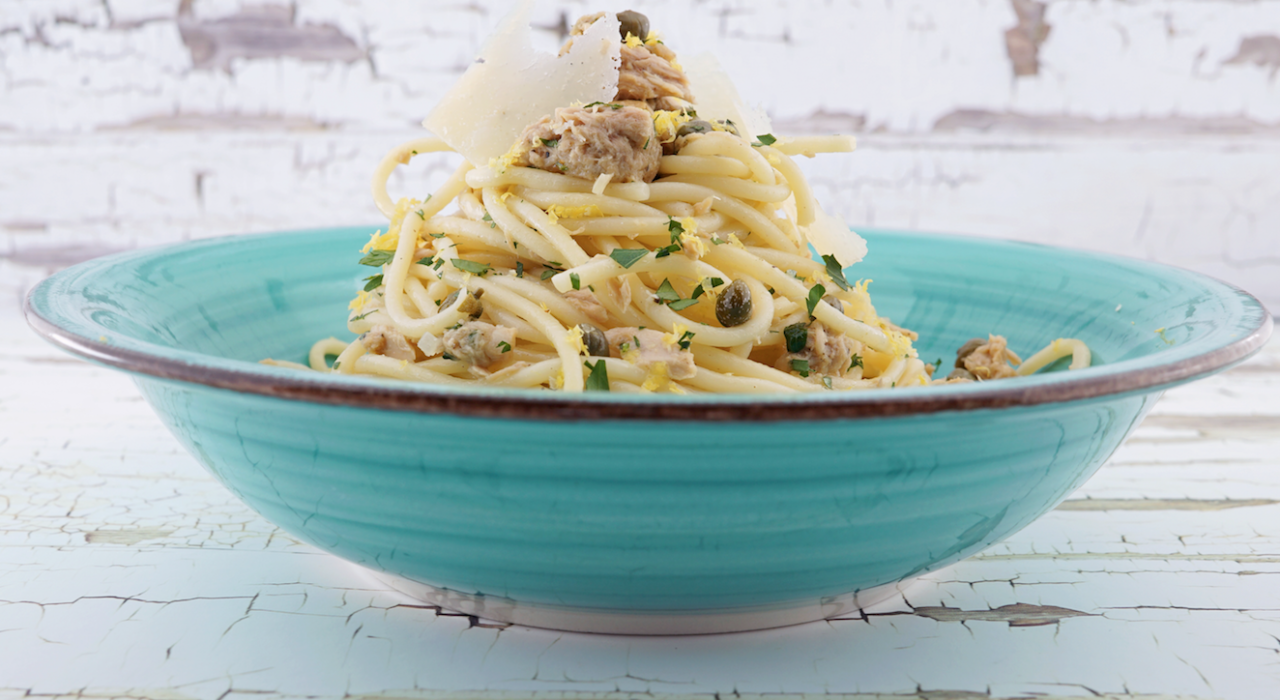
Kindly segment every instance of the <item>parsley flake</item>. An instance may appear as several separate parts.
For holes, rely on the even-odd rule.
[[[491,229],[496,227],[496,223],[493,220],[487,211],[482,218],[482,220],[488,222]]]
[[[353,322],[358,320],[362,320],[376,311],[375,309],[349,319],[349,322]]]
[[[434,255],[429,255],[414,262],[420,265],[429,266],[433,264],[434,260]]]
[[[610,253],[610,257],[624,268],[629,268],[646,255],[649,251],[642,249],[632,249],[616,248]]]
[[[832,390],[833,388],[832,380],[830,376],[825,376],[821,379],[823,384],[828,390]]]
[[[665,279],[656,292],[658,300],[668,303],[680,300],[679,294],[675,291],[669,279]]]
[[[805,360],[794,359],[790,361],[791,369],[797,372],[801,377],[806,378],[810,375],[809,361]]]
[[[689,299],[681,299],[669,303],[668,305],[672,310],[679,311],[687,308],[698,303],[698,298],[691,298]]]
[[[695,334],[686,330],[677,341],[677,343],[682,350],[688,350],[691,344],[691,340]]]
[[[802,322],[787,326],[783,332],[785,338],[787,351],[791,353],[798,353],[804,350],[808,339],[808,328],[806,324]]]
[[[580,276],[576,273],[570,273],[570,277],[572,288],[575,290],[580,290],[581,287],[580,282]]]
[[[380,267],[390,262],[394,257],[394,251],[378,250],[373,250],[359,261],[359,264],[367,266]]]
[[[365,278],[367,282],[364,288],[364,292],[370,292],[383,284],[383,274],[378,274]]]
[[[415,212],[419,217],[421,220],[425,221],[425,215],[424,210],[420,209]]]
[[[492,268],[490,264],[476,262],[459,258],[455,258],[450,261],[457,269],[474,274],[479,276],[483,276],[489,272]]]
[[[541,143],[546,147],[551,148],[555,148],[558,144],[560,139],[550,139],[540,138]]]
[[[524,274],[524,269],[523,262],[518,261],[515,270],[515,274],[517,278],[523,278]]]
[[[815,284],[815,286],[811,289],[806,301],[808,313],[811,319],[814,317],[814,311],[817,305],[825,294],[826,290],[824,286],[820,284]]]
[[[591,370],[585,382],[585,389],[588,391],[600,391],[609,392],[610,388],[607,370],[607,363],[602,359],[593,364],[584,360],[584,366]]]
[[[769,146],[774,144],[777,139],[771,134],[763,134],[757,136],[757,141],[751,145],[755,146]]]
[[[503,354],[507,353],[511,351],[512,347],[507,341],[502,341],[497,344],[497,347],[501,348]]]
[[[842,290],[848,291],[851,288],[844,275],[843,268],[834,255],[823,255],[822,258],[826,265],[826,271],[836,285]]]
[[[851,363],[848,370],[851,370],[855,367],[864,367],[863,359],[859,354],[854,354],[851,359]]]
[[[684,233],[685,230],[683,226],[680,222],[669,216],[668,229],[672,236],[672,241],[673,243],[677,241],[680,234]]]
[[[444,237],[447,234],[441,233],[430,233],[429,235],[433,238],[439,239]]]
[[[551,269],[544,269],[540,276],[540,280],[545,281],[557,274],[557,270]]]

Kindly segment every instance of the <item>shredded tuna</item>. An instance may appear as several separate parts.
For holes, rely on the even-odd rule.
[[[516,330],[505,326],[497,326],[481,321],[470,321],[457,328],[447,331],[443,337],[445,353],[457,360],[476,367],[486,368],[504,355],[516,343]]]
[[[681,110],[695,102],[687,78],[678,63],[674,51],[659,41],[635,46],[622,44],[618,88],[614,100],[621,102],[642,102],[651,110]],[[569,38],[560,50],[560,55],[566,54],[572,45],[574,38],[583,34],[590,25],[605,15],[601,12],[583,16],[574,23]]]
[[[382,355],[400,360],[415,361],[425,358],[415,345],[409,342],[405,336],[390,326],[382,325],[375,325],[366,333],[362,335],[360,340],[370,354]]]
[[[1007,348],[1007,341],[1003,336],[989,335],[988,343],[978,346],[974,351],[963,358],[963,366],[979,380],[985,380],[1018,376],[1012,365],[1021,364],[1022,360],[1017,354]]]
[[[646,100],[654,109],[679,110],[694,101],[684,72],[675,65],[675,54],[663,44],[629,46],[624,44],[621,48],[621,65],[616,99],[631,100]]]
[[[647,371],[654,367],[659,363],[665,363],[667,376],[676,381],[695,376],[697,370],[693,354],[674,343],[668,344],[664,333],[650,329],[640,329],[633,327],[612,328],[605,332],[613,354]]]
[[[799,352],[786,354],[777,362],[777,367],[786,371],[791,370],[791,360],[803,360],[808,362],[809,371],[815,375],[842,377],[850,368],[853,356],[862,352],[864,348],[863,344],[842,334],[832,333],[822,323],[814,322],[807,330],[806,346]]]
[[[553,116],[544,118],[526,128],[517,144],[521,154],[515,163],[594,181],[602,174],[613,174],[612,182],[652,181],[658,170],[663,151],[656,138],[652,120],[646,110],[627,106],[598,105],[591,107],[558,108]]]
[[[608,320],[607,310],[596,297],[593,293],[587,290],[577,290],[568,292],[563,295],[570,304],[580,311],[596,324],[602,326],[607,324]]]

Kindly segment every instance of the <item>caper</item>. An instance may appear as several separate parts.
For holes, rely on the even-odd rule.
[[[987,344],[987,340],[980,338],[972,338],[964,343],[956,352],[957,361],[962,360],[974,352],[980,346]]]
[[[630,10],[617,13],[617,18],[620,24],[620,32],[621,38],[625,41],[628,35],[632,35],[644,42],[648,37],[650,29],[649,20],[646,15]]]
[[[681,137],[695,134],[708,133],[714,131],[713,125],[705,120],[697,119],[685,123],[680,126],[677,132],[677,136]]]
[[[468,293],[458,304],[457,312],[469,315],[472,318],[478,318],[483,312],[483,304],[478,300],[483,294],[483,290],[478,290],[474,293]],[[462,290],[455,290],[442,301],[440,307],[442,310],[450,308],[459,298],[459,295]]]
[[[950,372],[947,376],[947,379],[959,379],[976,380],[976,377],[966,369],[958,367]]]
[[[843,303],[835,297],[831,295],[827,295],[821,299],[831,306],[837,311],[843,314],[844,310]]]
[[[579,324],[578,328],[583,332],[582,339],[589,355],[599,357],[606,357],[610,356],[609,344],[605,335],[601,330],[594,326],[589,324]]]
[[[752,310],[751,291],[743,280],[739,279],[733,281],[719,296],[716,302],[716,318],[725,327],[734,327],[744,324],[749,320]]]
[[[791,353],[798,353],[803,351],[807,343],[808,337],[808,325],[802,321],[785,327],[783,331],[787,351]]]

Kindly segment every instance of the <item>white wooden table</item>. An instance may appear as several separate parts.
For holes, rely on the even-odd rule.
[[[1280,698],[1280,342],[1226,374],[1168,393],[1127,444],[1071,499],[1012,539],[934,575],[866,615],[770,631],[719,636],[650,638],[582,635],[504,626],[444,613],[386,590],[348,564],[294,540],[243,506],[180,449],[125,376],[66,357],[30,333],[12,299],[0,302],[0,698],[397,698],[689,698],[834,696],[841,698]]]

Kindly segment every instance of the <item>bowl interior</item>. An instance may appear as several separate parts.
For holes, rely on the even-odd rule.
[[[869,244],[869,259],[847,269],[849,280],[869,279],[872,299],[880,313],[921,335],[916,347],[926,363],[940,358],[944,374],[953,366],[955,348],[971,337],[994,333],[1006,336],[1015,351],[1027,355],[1059,337],[1082,338],[1092,349],[1095,367],[1087,372],[1119,372],[1175,362],[1225,348],[1265,326],[1266,312],[1256,300],[1237,289],[1191,272],[1134,260],[1028,244],[911,232],[862,231]],[[174,247],[140,251],[98,260],[62,272],[34,291],[28,305],[37,315],[73,336],[151,355],[271,377],[297,375],[295,371],[256,364],[265,357],[303,362],[311,343],[323,337],[351,338],[346,328],[347,304],[376,269],[357,264],[372,227],[351,227],[208,240]],[[1024,382],[1066,381],[1066,372],[1048,372]],[[610,400],[637,401],[645,398],[616,396]],[[937,387],[923,391],[948,391],[958,387]]]

